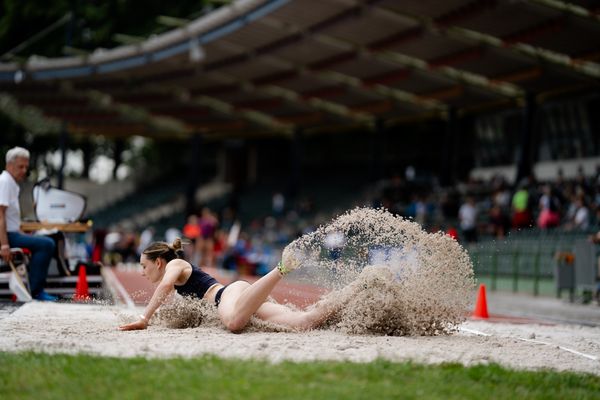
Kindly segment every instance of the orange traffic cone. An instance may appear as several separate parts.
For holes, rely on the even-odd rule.
[[[486,288],[485,284],[480,284],[478,295],[474,311],[471,317],[485,319],[489,318],[487,307],[486,294]]]
[[[78,280],[76,286],[74,298],[75,301],[86,301],[90,299],[87,278],[86,269],[84,265],[81,265],[79,269]]]

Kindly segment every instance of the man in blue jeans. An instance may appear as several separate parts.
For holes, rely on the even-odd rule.
[[[15,147],[6,152],[6,164],[5,169],[0,175],[0,255],[7,263],[11,258],[10,247],[28,248],[32,254],[29,266],[29,282],[33,298],[42,301],[56,301],[57,298],[45,292],[44,289],[50,261],[54,253],[55,245],[53,239],[43,236],[37,236],[25,234],[20,231],[21,217],[19,199],[20,186],[17,184],[25,179],[29,166],[30,152],[22,147]]]

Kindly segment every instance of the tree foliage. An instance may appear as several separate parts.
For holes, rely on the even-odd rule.
[[[118,45],[113,36],[117,33],[146,37],[169,29],[157,23],[157,16],[162,15],[181,18],[194,18],[211,9],[210,1],[202,0],[179,0],[175,2],[166,2],[162,0],[110,0],[106,1],[94,0],[4,0],[0,4],[0,54],[5,54],[20,44],[32,38],[67,14],[72,13],[71,20],[18,52],[17,56],[24,57],[34,54],[50,57],[63,56],[65,46],[91,51],[97,48],[111,48]]]

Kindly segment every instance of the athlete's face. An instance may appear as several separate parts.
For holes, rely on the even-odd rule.
[[[6,169],[12,176],[17,182],[23,181],[25,179],[29,165],[29,158],[17,157],[12,161],[6,164]]]
[[[142,276],[146,277],[150,282],[155,283],[159,282],[162,278],[164,270],[162,266],[162,260],[159,258],[153,261],[147,258],[145,254],[141,254],[140,263],[142,267]]]

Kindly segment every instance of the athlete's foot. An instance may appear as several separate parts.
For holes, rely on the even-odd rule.
[[[277,268],[283,277],[284,276],[300,267],[301,265],[301,260],[294,251],[287,247],[283,250],[282,260],[278,263]]]

